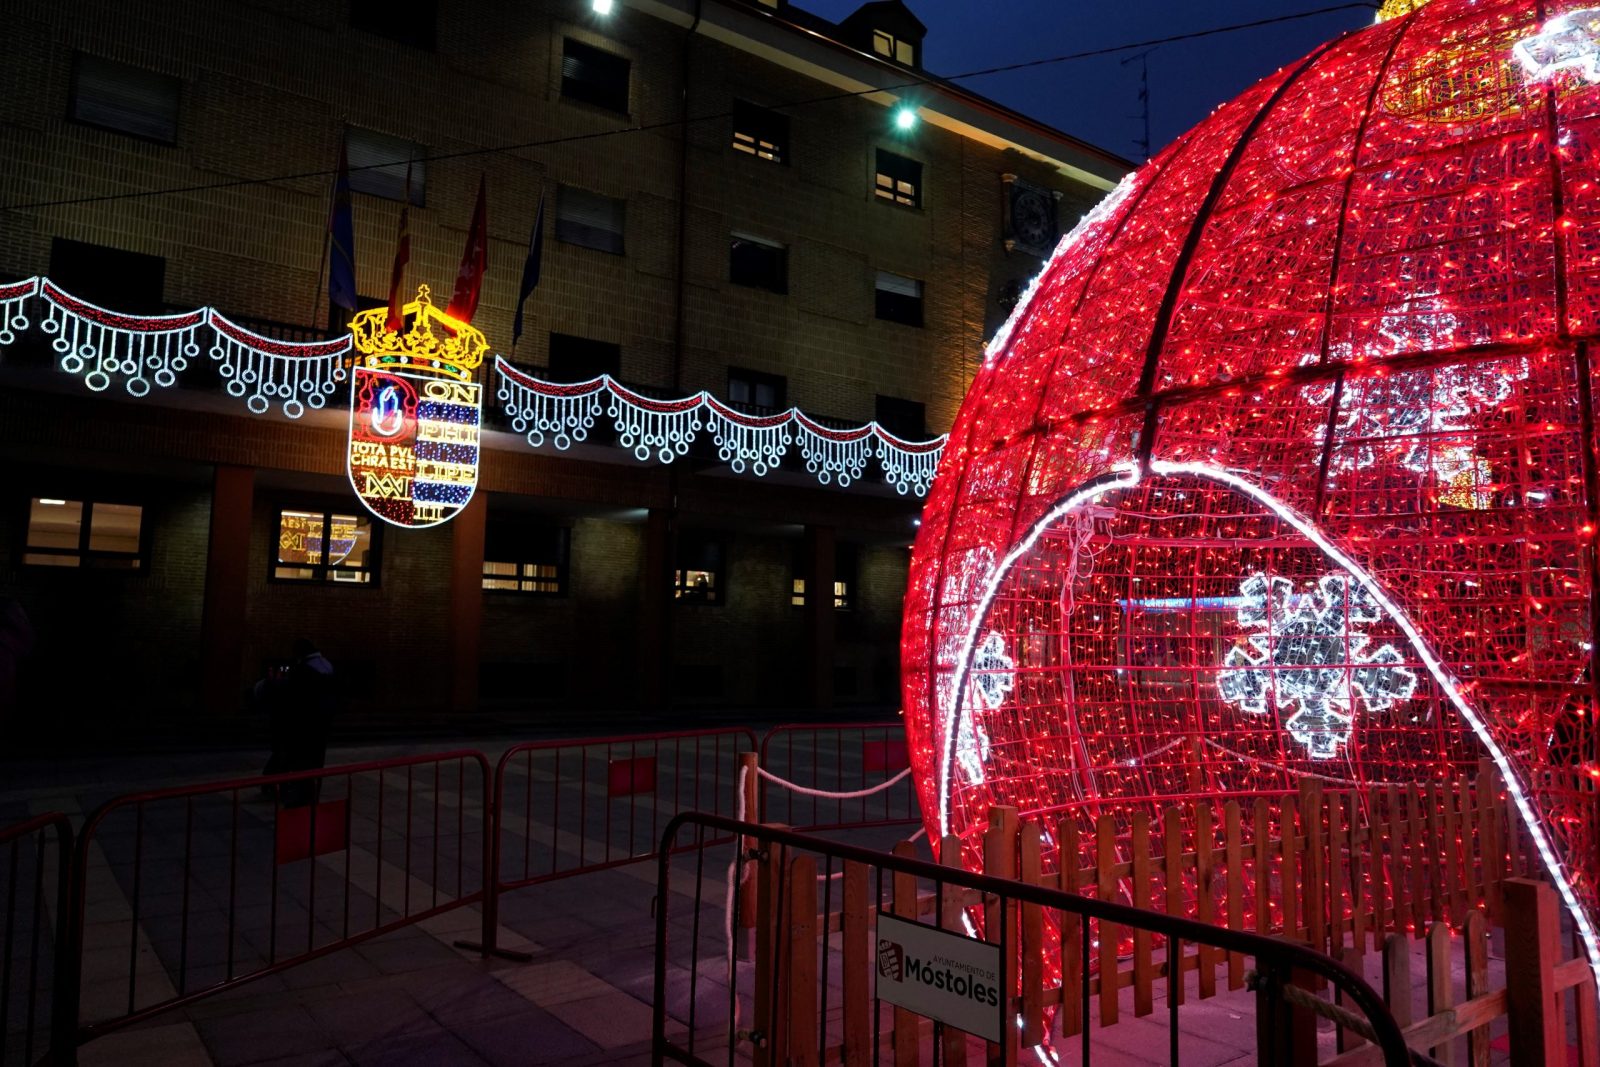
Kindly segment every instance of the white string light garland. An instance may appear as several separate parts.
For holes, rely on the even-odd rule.
[[[797,446],[807,470],[823,484],[845,487],[862,477],[871,458],[878,457],[886,482],[903,495],[925,496],[936,472],[947,435],[916,443],[900,440],[874,422],[846,429],[828,428],[795,408],[765,416],[744,415],[704,391],[673,399],[654,399],[632,391],[607,374],[581,383],[543,382],[496,356],[497,396],[514,429],[534,447],[549,445],[563,451],[586,439],[602,409],[613,421],[619,443],[642,461],[671,462],[687,454],[697,433],[704,429],[711,434],[720,458],[736,472],[762,476],[777,469],[792,446]]]
[[[845,429],[828,428],[794,408],[764,416],[745,415],[703,391],[675,399],[657,400],[632,391],[608,375],[574,384],[546,382],[528,375],[496,356],[497,397],[514,430],[535,448],[549,444],[561,451],[586,440],[602,410],[612,419],[619,443],[642,461],[669,463],[686,455],[700,431],[709,430],[720,458],[736,472],[763,476],[776,470],[796,445],[808,471],[822,484],[845,487],[862,478],[869,460],[878,458],[885,480],[902,495],[925,496],[936,471],[947,436],[916,442],[900,440],[875,422]],[[210,355],[229,395],[242,400],[253,414],[265,414],[274,407],[289,419],[324,407],[347,376],[346,363],[353,343],[348,333],[321,341],[281,341],[248,329],[209,306],[179,314],[135,315],[113,311],[64,291],[44,277],[0,285],[0,350],[36,324],[50,337],[58,368],[81,379],[92,392],[103,392],[118,384],[134,398],[171,386],[204,353]],[[43,316],[29,317],[25,305],[34,298],[44,303]]]

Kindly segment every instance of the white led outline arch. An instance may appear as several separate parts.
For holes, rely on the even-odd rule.
[[[1424,666],[1487,751],[1506,782],[1507,789],[1545,867],[1577,927],[1592,970],[1600,980],[1600,939],[1576,896],[1509,759],[1461,693],[1453,677],[1436,658],[1413,623],[1386,594],[1377,581],[1325,537],[1314,525],[1268,492],[1234,473],[1204,464],[1151,460],[1147,468],[1156,475],[1189,475],[1227,485],[1266,507],[1308,540],[1332,562],[1361,583],[1405,635]],[[949,833],[950,770],[958,715],[966,711],[966,685],[978,633],[1005,577],[1053,523],[1077,508],[1116,489],[1130,488],[1141,482],[1141,471],[1131,463],[1113,468],[1114,473],[1084,485],[1055,505],[1003,559],[990,577],[973,615],[957,664],[952,707],[943,711],[939,801],[940,838]]]

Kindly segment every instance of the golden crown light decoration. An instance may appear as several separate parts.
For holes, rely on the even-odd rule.
[[[427,285],[420,285],[417,299],[403,307],[407,328],[393,333],[386,328],[387,306],[356,313],[349,327],[356,355],[352,372],[347,470],[353,489],[369,511],[392,524],[413,529],[441,524],[453,517],[469,502],[477,486],[481,427],[481,386],[473,380],[490,346],[482,332],[432,306]]]
[[[356,314],[349,325],[359,365],[379,370],[451,377],[469,383],[490,348],[485,335],[465,322],[437,309],[431,302],[429,285],[421,284],[418,289],[417,299],[404,305],[402,312],[409,325],[403,332],[389,331],[386,326],[388,306],[373,308]]]

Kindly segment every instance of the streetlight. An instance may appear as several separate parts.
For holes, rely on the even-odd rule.
[[[895,127],[902,132],[911,130],[917,124],[918,118],[915,110],[908,106],[900,106],[896,111],[894,117]],[[596,0],[597,4],[602,0]]]
[[[606,16],[611,14],[614,6],[614,0],[592,0],[592,9],[597,15]]]

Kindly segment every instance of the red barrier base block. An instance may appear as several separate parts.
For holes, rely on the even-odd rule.
[[[615,797],[655,792],[657,763],[654,755],[624,759],[612,759],[608,766],[608,796]]]
[[[277,813],[275,859],[276,865],[283,865],[311,857],[341,851],[348,847],[348,801],[342,798],[319,803],[313,807],[280,808]]]
[[[906,740],[902,739],[873,740],[863,741],[863,773],[895,773],[909,766],[909,761]]]

